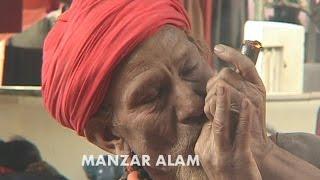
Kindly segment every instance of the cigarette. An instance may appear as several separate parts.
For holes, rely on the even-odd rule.
[[[255,64],[256,64],[259,54],[262,48],[262,44],[258,41],[245,40],[242,44],[241,47],[241,51],[240,49],[241,54],[245,55]],[[235,104],[231,104],[231,111],[237,114],[239,114],[239,110],[240,108],[239,106]],[[239,72],[239,70],[237,69],[234,70],[237,72]]]
[[[256,64],[258,56],[262,48],[262,44],[258,41],[256,40],[252,41],[250,40],[246,40],[242,43],[241,48],[241,54],[245,55],[251,59],[254,64]]]

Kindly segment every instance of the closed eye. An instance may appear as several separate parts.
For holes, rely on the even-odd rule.
[[[182,76],[185,76],[190,74],[194,72],[197,67],[197,64],[193,65],[194,66],[184,68],[182,72],[181,73]]]
[[[169,88],[170,81],[168,77],[165,72],[159,71],[148,71],[130,83],[125,93],[125,98],[127,103],[127,107],[130,109],[134,109],[146,105],[157,105],[162,104],[164,104],[159,102],[164,102],[165,99],[163,98],[166,93],[168,88]]]
[[[140,105],[146,104],[150,103],[154,101],[158,98],[160,97],[160,91],[157,89],[153,88],[151,89],[146,91],[142,94],[141,95],[141,96],[138,101]]]
[[[193,64],[195,65],[185,67],[180,74],[181,78],[188,81],[194,82],[200,80],[197,77],[197,73],[196,73],[198,69],[199,69],[198,64]]]

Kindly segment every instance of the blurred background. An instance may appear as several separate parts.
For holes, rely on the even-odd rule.
[[[267,91],[267,121],[269,130],[279,132],[306,132],[320,135],[320,12],[320,0],[182,0],[192,22],[192,33],[197,39],[205,41],[211,49],[217,44],[222,43],[238,49],[244,39],[249,40],[259,40],[264,47],[258,59],[256,67],[265,84]],[[69,130],[63,128],[53,121],[43,107],[40,90],[42,57],[42,50],[44,39],[61,13],[68,9],[73,0],[0,0],[0,137],[2,144],[18,140],[14,137],[18,135],[35,146],[40,156],[33,161],[47,162],[55,171],[49,170],[70,179],[87,179],[88,171],[84,171],[81,162],[83,154],[106,154],[104,152]],[[227,65],[212,57],[209,62],[213,69],[218,70]],[[0,151],[0,162],[4,160]]]

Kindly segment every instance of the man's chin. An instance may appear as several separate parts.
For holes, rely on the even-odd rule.
[[[200,166],[182,166],[178,168],[177,175],[177,180],[193,179],[200,180],[206,180],[208,179],[202,167]]]
[[[203,127],[205,123],[200,123],[195,125],[191,128],[193,129],[188,132],[190,132],[189,134],[190,140],[190,144],[192,148],[192,152],[194,152],[195,146],[200,136],[202,128]]]
[[[197,141],[200,135],[202,128],[203,125],[201,124],[193,124],[192,126],[190,125],[185,125],[178,127],[180,130],[178,136],[179,141],[177,141],[177,143],[173,149],[174,154],[187,155],[194,155],[194,149]]]

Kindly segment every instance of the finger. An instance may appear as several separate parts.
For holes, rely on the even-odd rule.
[[[218,75],[210,79],[207,84],[206,89],[207,87],[207,92],[209,92],[219,79],[223,79],[224,80],[235,87],[236,88],[241,91],[243,89],[244,83],[244,79],[237,73],[233,70],[229,68],[223,68],[218,74]]]
[[[217,96],[215,95],[213,96],[212,97],[209,104],[209,110],[212,117],[216,116],[215,115],[216,108]]]
[[[241,54],[241,53],[234,49],[230,47],[220,44],[216,46],[215,45],[214,51],[217,56],[222,60],[229,63],[233,64],[240,72],[241,76],[245,79],[255,84],[262,84],[262,80],[260,78],[256,70],[254,63],[246,56]]]
[[[206,87],[206,91],[209,92],[210,88],[214,83],[214,82],[217,78],[219,73],[217,72],[215,72],[214,76],[208,80]]]
[[[252,109],[252,105],[250,104],[249,100],[245,98],[242,102],[238,125],[237,126],[235,140],[236,148],[241,151],[244,150],[248,150],[250,147],[250,129],[253,117]]]
[[[217,94],[216,90],[217,84],[214,85],[216,86],[214,86],[210,89],[211,90],[207,92],[205,99],[205,103],[209,102],[210,99],[211,101],[211,97],[216,96],[216,92]]]
[[[211,113],[210,106],[211,102],[207,102],[209,103],[205,103],[204,110],[204,112],[209,121],[212,121],[213,119],[213,114]]]
[[[230,135],[230,98],[228,90],[224,87],[220,85],[217,89],[217,102],[214,119],[212,129],[214,136],[214,141],[216,146],[216,150],[219,151],[224,151],[229,150],[231,146]]]
[[[216,84],[215,83],[218,78],[218,73],[217,75],[208,80],[206,87],[206,92],[208,93],[212,87],[214,85],[212,84]]]
[[[215,93],[210,93],[212,92],[216,92],[217,87],[220,86],[226,87],[227,90],[228,88],[230,99],[230,105],[231,111],[240,112],[240,107],[242,100],[245,96],[245,94],[239,91],[226,82],[222,80],[219,80],[217,84],[215,84],[215,85],[211,91],[207,96],[205,102],[205,103],[207,107],[210,112],[211,116],[214,116],[217,102],[217,94]]]
[[[244,94],[249,97],[254,97],[253,98],[249,98],[254,101],[251,102],[253,103],[257,106],[259,105],[260,99],[257,97],[261,97],[261,92],[263,96],[265,91],[264,86],[260,87],[243,79],[240,75],[229,68],[223,68],[217,76],[209,80],[207,87],[207,97],[210,95],[216,85],[217,84],[222,80],[228,84]],[[240,108],[241,101],[239,104],[238,104]]]
[[[200,154],[202,153],[207,149],[202,147],[209,145],[207,144],[211,142],[210,139],[211,138],[212,138],[211,134],[212,122],[206,122],[203,126],[201,130],[200,136],[199,136],[195,146],[195,153],[199,155]]]
[[[219,74],[219,78],[222,79],[235,88],[240,91],[243,91],[245,88],[245,82],[246,82],[241,75],[237,73],[229,68],[225,68],[221,70]]]
[[[206,96],[205,98],[205,102],[204,111],[208,119],[212,121],[213,119],[213,114],[215,113],[215,107],[216,106],[212,106],[212,104],[217,102],[215,101],[216,97],[216,89],[218,88],[214,87],[216,88],[209,90],[211,91],[208,91]],[[212,107],[213,107],[214,107],[213,109]]]

